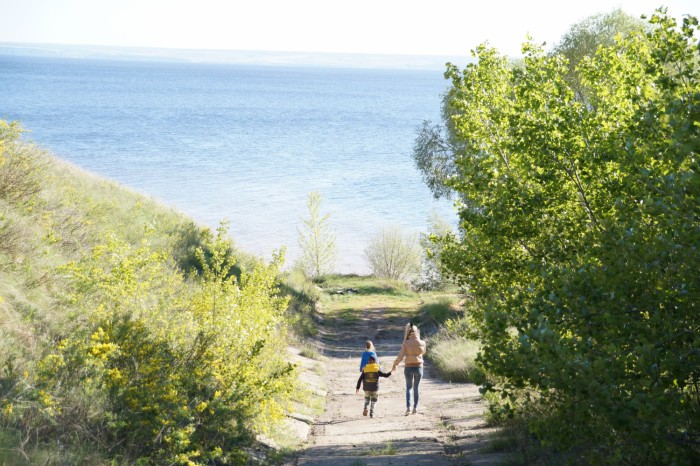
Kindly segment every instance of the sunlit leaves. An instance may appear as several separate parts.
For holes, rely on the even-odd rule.
[[[284,358],[286,300],[278,295],[277,276],[283,257],[277,256],[268,265],[262,262],[238,279],[230,273],[234,265],[224,224],[205,246],[209,254],[197,253],[202,261],[200,275],[187,280],[163,254],[152,253],[146,241],[136,249],[113,237],[94,248],[91,254],[64,267],[72,286],[65,297],[70,305],[81,308],[89,318],[86,325],[76,327],[40,365],[38,384],[47,393],[48,407],[65,406],[64,412],[53,412],[56,422],[66,424],[62,416],[82,416],[76,410],[79,405],[87,405],[92,415],[79,421],[93,438],[99,438],[114,455],[132,463],[141,458],[153,463],[190,462],[197,464],[216,460],[231,463],[242,462],[241,449],[256,431],[267,428],[273,420],[283,414],[285,402],[294,387],[294,368]]]
[[[547,55],[535,44],[524,44],[524,61],[514,68],[495,50],[482,45],[475,50],[476,62],[461,70],[448,66],[450,121],[464,149],[455,160],[457,173],[447,183],[460,197],[460,238],[453,238],[442,253],[443,266],[472,294],[470,312],[483,341],[482,364],[505,383],[499,387],[506,401],[524,387],[538,395],[522,408],[543,404],[548,415],[530,425],[543,440],[562,447],[583,446],[606,457],[645,462],[686,461],[698,452],[695,446],[700,437],[697,384],[700,376],[700,322],[697,309],[700,230],[700,179],[698,172],[700,89],[695,19],[688,19],[680,30],[668,16],[653,16],[651,33],[635,33],[580,60],[577,84],[586,89],[586,100],[572,86],[567,61],[557,54]]]

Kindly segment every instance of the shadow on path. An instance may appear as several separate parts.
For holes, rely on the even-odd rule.
[[[301,466],[332,465],[471,465],[475,466],[502,463],[504,455],[486,452],[485,448],[493,431],[484,425],[482,413],[484,408],[477,386],[470,384],[455,384],[438,379],[427,362],[420,388],[419,413],[405,416],[405,384],[402,364],[390,378],[381,379],[381,383],[375,418],[362,415],[363,393],[355,394],[355,387],[359,374],[359,361],[366,339],[372,340],[377,350],[379,361],[385,371],[389,371],[400,349],[405,321],[397,318],[386,318],[382,309],[367,309],[353,319],[327,318],[319,330],[319,345],[326,359],[322,363],[327,383],[327,399],[324,413],[312,424],[309,444],[290,464]]]

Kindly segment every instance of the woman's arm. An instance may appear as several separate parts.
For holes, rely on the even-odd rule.
[[[403,343],[399,354],[395,360],[393,364],[392,372],[396,367],[397,367],[404,358],[406,353],[406,345],[407,344]]]

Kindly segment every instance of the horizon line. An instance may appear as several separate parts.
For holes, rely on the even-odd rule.
[[[461,57],[444,55],[350,52],[290,51],[227,49],[190,49],[163,47],[80,44],[34,42],[9,42],[1,41],[0,51],[15,49],[20,52],[11,55],[49,56],[67,58],[97,58],[120,59],[156,59],[191,63],[236,64],[283,66],[320,66],[362,68],[417,69],[440,69],[444,71],[447,61],[465,63],[471,58],[467,52]]]

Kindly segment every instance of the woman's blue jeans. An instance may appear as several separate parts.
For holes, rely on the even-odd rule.
[[[406,383],[406,401],[407,409],[411,409],[411,390],[413,387],[413,406],[415,409],[418,405],[419,399],[419,386],[423,373],[423,366],[419,367],[405,367],[404,372]]]

